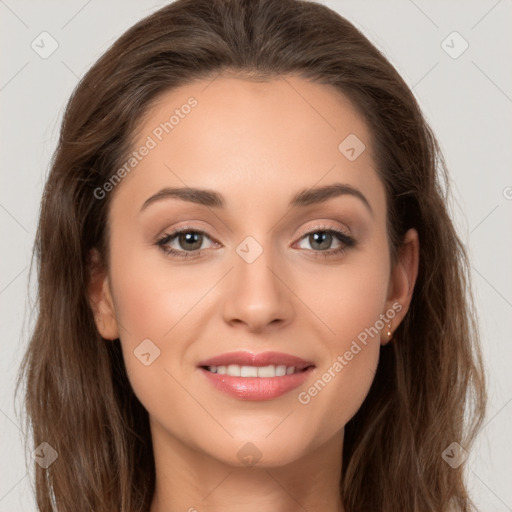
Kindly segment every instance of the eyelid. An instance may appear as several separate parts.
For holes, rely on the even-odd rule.
[[[164,230],[162,234],[156,237],[158,242],[159,241],[168,237],[173,238],[184,232],[195,232],[203,235],[217,244],[221,244],[214,238],[207,231],[195,226],[188,225],[184,225],[170,230]],[[327,225],[327,222],[319,222],[321,223],[301,229],[297,239],[300,239],[314,232],[321,231],[321,230],[326,231],[330,230],[341,233],[347,237],[352,238],[349,230],[337,226]]]
[[[330,230],[342,233],[344,235],[347,237],[352,238],[349,230],[343,227],[336,226],[328,224],[328,221],[320,221],[319,223],[308,227],[301,230],[300,232],[299,239],[313,232],[322,231],[330,231]]]
[[[187,233],[192,232],[200,234],[209,239],[216,245],[220,245],[220,242],[219,242],[205,230],[191,226],[187,225],[185,226],[181,226],[177,228],[169,230],[165,230],[161,235],[157,237],[157,243],[168,238],[173,239],[183,233]]]

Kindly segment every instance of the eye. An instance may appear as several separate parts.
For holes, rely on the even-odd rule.
[[[156,243],[166,255],[180,257],[196,257],[200,255],[202,249],[208,248],[212,246],[204,246],[204,242],[208,240],[215,244],[206,232],[188,227],[184,227],[169,233],[164,234]],[[338,255],[356,245],[356,241],[350,236],[341,230],[330,227],[320,226],[304,234],[300,239],[306,241],[310,247],[308,250],[312,252],[314,256],[322,256],[326,257]],[[338,245],[332,249],[333,243]],[[301,250],[306,248],[300,245]]]
[[[207,233],[201,230],[188,228],[186,227],[166,234],[157,241],[157,245],[167,254],[180,257],[188,257],[200,255],[200,249],[205,249],[204,242],[207,240],[211,240]]]
[[[308,232],[302,236],[300,240],[303,240],[308,243],[315,256],[322,256],[326,257],[340,254],[355,246],[356,242],[353,238],[341,230],[327,227],[318,227],[314,230]],[[337,246],[333,248],[331,247],[334,242]],[[306,247],[300,246],[301,249]]]

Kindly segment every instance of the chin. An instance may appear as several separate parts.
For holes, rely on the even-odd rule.
[[[276,432],[270,434],[267,428],[264,434],[249,433],[245,432],[243,436],[236,436],[228,441],[223,445],[215,444],[216,447],[221,449],[209,454],[214,458],[228,465],[236,467],[256,467],[260,469],[285,466],[304,457],[306,453],[306,447],[310,445],[305,442],[305,438],[298,431],[291,437],[286,431],[285,435],[280,435]]]

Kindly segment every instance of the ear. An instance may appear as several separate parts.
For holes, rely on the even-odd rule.
[[[381,342],[384,345],[392,339],[392,334],[397,328],[405,316],[409,308],[413,293],[417,277],[419,264],[419,239],[417,231],[411,228],[405,234],[402,244],[398,250],[397,259],[395,264],[391,271],[386,304],[386,311],[395,313],[392,319],[388,313],[389,319],[386,326],[382,331]]]
[[[94,315],[96,326],[100,334],[103,338],[112,340],[117,339],[119,335],[114,306],[107,272],[102,262],[102,258],[97,249],[93,248],[89,254],[89,261],[88,270],[89,274],[88,293],[89,302]]]

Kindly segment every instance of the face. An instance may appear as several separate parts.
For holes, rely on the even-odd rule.
[[[332,88],[292,76],[258,83],[222,76],[212,82],[200,81],[166,93],[141,123],[133,150],[137,151],[114,190],[109,214],[110,244],[109,271],[91,289],[98,328],[104,338],[120,338],[127,372],[135,393],[149,414],[153,434],[232,465],[242,465],[248,456],[267,466],[285,465],[319,448],[337,435],[362,404],[370,388],[378,362],[380,344],[387,342],[388,323],[394,331],[407,309],[415,277],[414,250],[406,252],[396,266],[391,266],[387,234],[385,189],[376,172],[369,130],[346,98]]]

